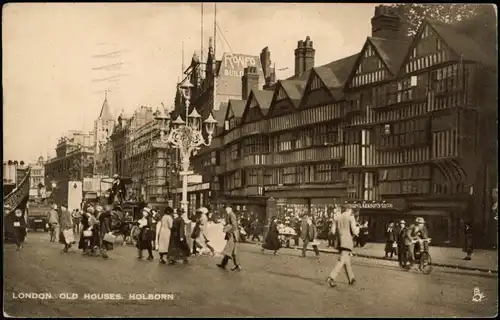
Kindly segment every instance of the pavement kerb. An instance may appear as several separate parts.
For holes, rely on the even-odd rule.
[[[447,268],[451,268],[461,270],[465,270],[482,272],[487,273],[493,273],[498,274],[498,270],[472,267],[447,264],[438,263],[432,262],[432,265],[435,266]],[[366,258],[371,259],[389,261],[383,257],[379,256],[365,254],[353,252],[352,255],[358,257]],[[319,248],[319,251],[323,253],[335,254],[339,253],[336,250]],[[292,246],[291,249],[302,250],[302,247]],[[313,251],[313,248],[307,248],[307,251]],[[247,242],[248,243],[256,243],[254,242]]]

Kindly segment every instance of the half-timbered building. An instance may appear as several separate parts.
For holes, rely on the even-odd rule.
[[[388,223],[402,218],[411,224],[418,215],[425,218],[435,243],[459,244],[461,220],[469,219],[473,222],[482,244],[493,243],[496,238],[489,191],[496,182],[497,157],[493,147],[496,140],[496,84],[496,58],[494,50],[490,53],[482,34],[482,24],[473,30],[469,22],[467,29],[460,24],[451,25],[425,20],[412,38],[404,35],[400,16],[385,6],[377,6],[372,22],[372,31],[359,53],[319,67],[314,67],[314,51],[311,40],[300,41],[295,51],[296,73],[292,78],[276,82],[265,91],[253,88],[245,99],[245,107],[240,119],[226,117],[227,124],[210,149],[201,152],[197,157],[210,156],[213,165],[195,170],[211,170],[212,203],[234,203],[263,207],[269,197],[274,197],[282,209],[317,214],[324,212],[330,206],[351,201],[365,203],[360,212],[361,219],[369,221],[373,240],[382,240]]]

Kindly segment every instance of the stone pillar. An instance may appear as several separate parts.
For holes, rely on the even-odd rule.
[[[271,197],[267,200],[266,207],[266,217],[263,236],[265,240],[266,235],[267,237],[267,232],[269,228],[270,218],[276,215],[277,213],[277,201],[272,197]]]

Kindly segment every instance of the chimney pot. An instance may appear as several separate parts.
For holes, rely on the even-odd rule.
[[[242,81],[242,100],[247,100],[250,93],[252,89],[258,90],[259,88],[259,75],[257,71],[257,68],[253,66],[249,66],[249,67],[244,68],[244,74],[241,79]]]
[[[313,47],[313,42],[311,41],[309,36],[306,37],[303,59],[304,59],[302,72],[304,72],[313,68],[315,63],[315,50]]]
[[[372,28],[372,36],[375,37],[389,39],[398,39],[404,37],[401,18],[394,10],[387,6],[381,5],[375,8],[375,14],[371,20]]]
[[[266,46],[262,51],[260,55],[261,66],[262,66],[263,71],[264,79],[266,79],[270,76],[271,72],[271,54],[268,47]]]

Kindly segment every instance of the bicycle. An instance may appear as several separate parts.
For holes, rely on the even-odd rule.
[[[428,238],[426,239],[418,239],[411,242],[415,244],[414,257],[414,261],[418,263],[418,269],[425,274],[429,274],[432,270],[432,261],[431,257],[429,253],[428,245],[432,239]],[[410,253],[406,247],[405,247],[403,252],[401,254],[401,259],[399,260],[399,264],[403,269],[410,270],[412,265],[409,261],[411,260],[409,256]]]

